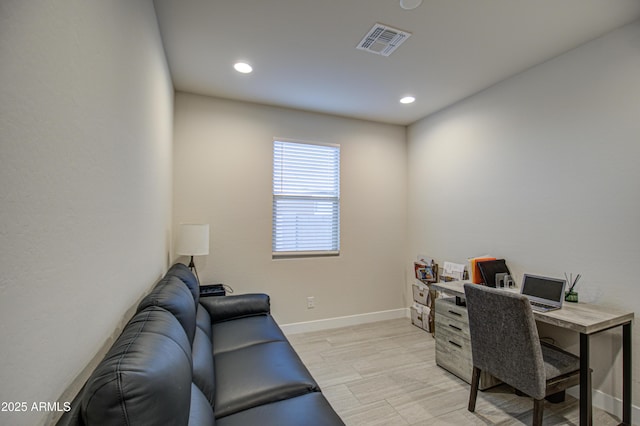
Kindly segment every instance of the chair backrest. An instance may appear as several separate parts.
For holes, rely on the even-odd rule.
[[[530,304],[527,298],[519,294],[472,284],[464,285],[469,320],[473,365],[492,375],[535,399],[541,399],[545,397],[546,379],[543,358],[537,330]]]

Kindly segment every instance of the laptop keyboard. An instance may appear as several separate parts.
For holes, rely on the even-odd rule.
[[[555,307],[550,305],[545,304],[533,301],[530,301],[530,302],[532,309],[537,311],[544,312],[555,309]]]

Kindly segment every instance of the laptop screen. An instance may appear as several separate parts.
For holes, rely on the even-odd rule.
[[[555,306],[561,306],[564,296],[564,292],[566,281],[561,279],[552,278],[525,274],[523,279],[521,293],[533,300],[554,305]]]

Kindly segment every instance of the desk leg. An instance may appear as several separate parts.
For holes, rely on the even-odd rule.
[[[631,350],[632,343],[631,340],[631,322],[623,325],[623,334],[622,338],[623,354],[623,366],[622,370],[623,378],[623,425],[631,425],[631,401],[632,379]]]
[[[589,335],[580,332],[580,407],[579,411],[580,417],[580,426],[589,426],[591,422],[590,416],[591,412],[590,408],[591,402],[591,390],[589,384],[589,371],[590,367],[589,358]]]
[[[431,335],[435,338],[435,301],[438,296],[436,290],[431,290],[431,288],[429,285],[429,297],[428,304],[430,309],[428,322],[430,330]]]

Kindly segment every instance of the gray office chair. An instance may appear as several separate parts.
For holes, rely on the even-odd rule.
[[[534,399],[533,425],[541,425],[542,421],[545,397],[579,384],[579,357],[540,341],[531,307],[527,298],[519,294],[472,284],[465,284],[464,287],[469,319],[473,366],[472,380],[468,410],[474,413],[476,403],[480,373],[484,371]]]

